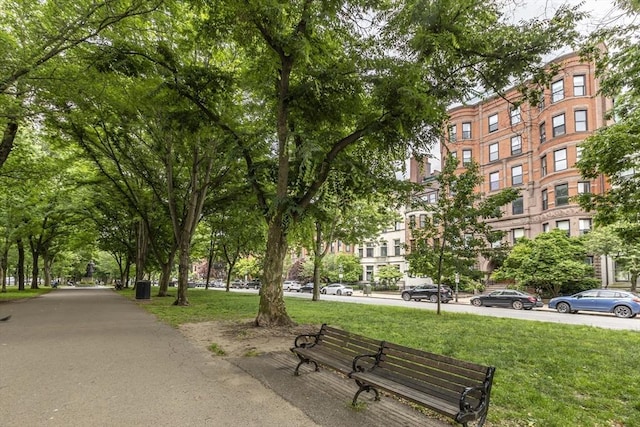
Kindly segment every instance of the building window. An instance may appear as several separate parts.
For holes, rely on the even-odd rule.
[[[365,280],[368,281],[372,281],[373,279],[373,267],[372,265],[368,265],[364,268],[366,268],[366,273]]]
[[[541,176],[543,177],[547,175],[547,156],[545,155],[541,157]]]
[[[453,159],[457,159],[457,151],[451,151],[450,154],[451,155]]]
[[[409,225],[410,229],[414,229],[416,225],[416,222],[415,215],[410,215],[409,218]]]
[[[523,182],[523,168],[521,165],[517,166],[512,167],[511,171],[512,185],[521,185]]]
[[[523,204],[523,197],[519,197],[513,201],[512,204],[512,214],[515,215],[522,214],[524,213]]]
[[[452,125],[450,126],[449,127],[449,132],[448,130],[449,136],[449,141],[452,142],[456,142],[457,140],[457,127],[456,125]]]
[[[583,75],[575,75],[577,76],[573,76],[573,88],[574,96],[585,96],[586,94],[585,76]]]
[[[465,166],[469,165],[471,163],[472,159],[472,150],[470,150],[466,149],[462,151],[463,156],[462,160],[462,164]]]
[[[539,101],[538,106],[539,111],[542,111],[545,107],[545,97],[544,93],[545,92],[541,93]]]
[[[574,112],[575,126],[575,131],[578,132],[588,131],[587,122],[587,111],[585,110],[577,110]]]
[[[383,242],[381,245],[380,250],[380,256],[382,257],[386,257],[387,255],[387,250],[388,250],[387,246],[387,242]]]
[[[394,242],[394,255],[397,256],[401,255],[401,248],[400,241],[399,239],[395,239]]]
[[[566,133],[565,118],[565,114],[561,114],[556,116],[555,115],[552,119],[553,129],[552,135],[553,133],[553,137],[556,137],[562,135]]]
[[[489,146],[489,161],[495,161],[499,159],[499,145],[498,143],[494,143],[490,145]]]
[[[358,256],[361,258],[363,258],[364,254],[363,250],[364,250],[362,246],[359,246],[358,249]]]
[[[431,204],[435,204],[437,201],[437,193],[435,192],[433,192],[428,195],[428,203]]]
[[[577,190],[578,194],[582,194],[591,193],[590,185],[590,181],[580,181],[579,183],[578,181]]]
[[[549,230],[549,223],[546,223],[542,224],[542,232],[548,232]]]
[[[548,193],[546,189],[545,189],[541,191],[542,201],[542,210],[547,210],[548,208]]]
[[[524,238],[525,232],[524,228],[517,228],[512,230],[513,242],[514,244],[517,243],[518,239]]]
[[[488,117],[488,131],[490,132],[494,132],[498,130],[498,115],[497,113]]]
[[[582,156],[583,151],[583,147],[579,146],[576,146],[576,162],[580,161]]]
[[[372,245],[372,244],[368,243],[366,249],[366,257],[373,257],[374,255],[374,249]]]
[[[471,139],[472,135],[471,130],[471,122],[463,122],[462,125],[462,139]]]
[[[567,169],[568,166],[567,161],[567,152],[566,148],[554,151],[554,171],[559,171]]]
[[[510,111],[510,116],[511,124],[514,125],[520,123],[521,119],[520,107],[519,106],[512,108]]]
[[[426,225],[426,214],[421,214],[419,217],[419,226],[420,228],[424,228]]]
[[[545,122],[543,122],[539,125],[540,143],[542,143],[546,142],[546,126]]]
[[[511,154],[514,155],[521,154],[522,152],[522,140],[521,136],[513,136],[515,137],[511,137]]]
[[[566,184],[560,184],[555,186],[555,205],[556,207],[565,205],[569,204],[568,184],[564,183]]]
[[[552,83],[551,88],[551,102],[554,103],[558,102],[564,98],[564,84],[563,80],[559,80],[557,81]]]
[[[566,231],[568,237],[569,235],[570,237],[570,221],[568,220],[559,220],[561,221],[556,221],[556,228]]]
[[[494,172],[490,174],[490,190],[492,191],[497,190],[500,188],[499,177],[499,172]]]
[[[592,219],[588,218],[590,219],[579,219],[579,233],[580,235],[584,235],[590,232],[592,228]]]

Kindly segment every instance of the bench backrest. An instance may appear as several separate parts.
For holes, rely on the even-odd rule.
[[[367,354],[378,354],[380,350],[382,342],[381,340],[377,340],[349,332],[331,327],[324,324],[321,329],[317,344],[323,348],[323,352],[330,354],[338,360],[343,360],[344,363],[351,364],[356,356]],[[372,366],[375,361],[374,358],[366,361],[364,366],[368,368]]]
[[[418,391],[444,399],[453,403],[459,402],[461,394],[467,387],[479,387],[488,386],[485,390],[489,394],[493,372],[493,368],[415,349],[391,343],[385,342],[382,349],[380,360],[376,369],[378,375],[388,376],[398,382],[409,386]],[[481,397],[481,392],[472,392],[467,397],[467,402],[476,405]]]

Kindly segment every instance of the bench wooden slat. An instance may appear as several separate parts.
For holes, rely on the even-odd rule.
[[[469,421],[477,421],[478,427],[483,425],[487,414],[494,368],[481,365],[423,351],[384,341],[380,355],[374,367],[365,371],[356,371],[350,375],[360,387],[353,400],[354,405],[361,391],[375,390],[379,389],[398,396],[447,416],[466,426]]]
[[[304,363],[314,363],[317,369],[318,364],[330,368],[347,375],[353,370],[353,360],[358,356],[366,354],[377,354],[380,350],[382,341],[338,329],[323,324],[317,335],[317,339],[313,343],[305,344],[305,346],[296,346],[300,336],[295,339],[294,346],[290,350],[297,355],[300,361],[294,372],[297,376],[300,366]]]

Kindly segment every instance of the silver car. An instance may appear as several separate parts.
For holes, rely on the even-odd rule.
[[[344,295],[351,296],[353,293],[353,288],[344,285],[339,283],[334,283],[324,287],[320,289],[320,293],[324,294],[333,295]]]

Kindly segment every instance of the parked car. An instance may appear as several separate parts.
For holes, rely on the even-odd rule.
[[[604,289],[592,289],[569,296],[564,296],[552,298],[548,303],[548,307],[556,310],[561,313],[576,313],[579,311],[589,311],[610,313],[614,313],[617,317],[626,318],[634,318],[640,311],[640,297],[633,293],[625,291]]]
[[[296,281],[284,281],[283,286],[283,290],[286,291],[297,291],[300,289],[301,285]]]
[[[261,284],[260,280],[253,280],[245,283],[245,288],[248,289],[259,289],[261,288]]]
[[[296,292],[307,293],[313,293],[314,288],[314,284],[312,283],[308,283],[304,285],[300,287],[300,289]]]
[[[401,295],[402,299],[406,301],[414,300],[419,301],[423,299],[429,300],[431,302],[436,303],[438,299],[437,293],[438,286],[434,284],[423,284],[403,291]],[[444,285],[440,285],[440,299],[442,303],[447,303],[453,299],[453,293],[450,287]]]
[[[230,287],[233,288],[245,288],[246,286],[245,282],[241,280],[234,280],[234,281],[230,283]]]
[[[541,298],[537,296],[520,291],[511,289],[504,289],[500,290],[495,290],[487,294],[472,297],[470,301],[475,306],[495,306],[510,307],[517,310],[525,309],[530,310],[536,307],[542,307],[543,305]]]
[[[353,293],[353,288],[344,285],[339,283],[334,283],[323,287],[320,289],[320,293],[325,294],[334,295],[332,294],[339,295],[346,295],[351,296]]]

